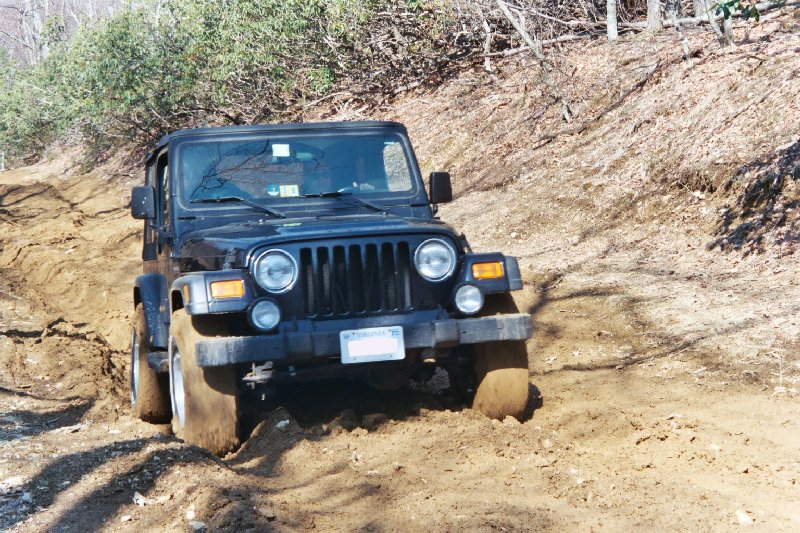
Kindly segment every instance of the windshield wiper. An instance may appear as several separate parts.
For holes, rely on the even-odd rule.
[[[191,200],[190,203],[194,204],[201,203],[216,203],[237,202],[242,203],[277,218],[286,218],[286,215],[279,211],[272,209],[250,200],[236,196],[224,196],[226,197],[206,198],[199,198]]]
[[[329,191],[331,192],[313,193],[302,195],[303,198],[331,198],[346,199],[344,198],[355,200],[356,203],[350,205],[365,207],[377,212],[387,215],[391,214],[386,209],[361,198],[355,195],[354,193],[345,191]]]

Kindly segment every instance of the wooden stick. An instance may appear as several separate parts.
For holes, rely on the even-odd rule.
[[[597,35],[590,34],[580,35],[568,34],[557,38],[542,40],[538,42],[544,46],[559,43],[580,40],[589,39]],[[530,50],[526,45],[522,47],[514,48],[488,54],[489,57],[504,56],[509,56]]]
[[[541,46],[538,41],[534,40],[523,26],[514,17],[508,7],[503,0],[495,0],[498,6],[504,15],[528,46],[530,50],[539,63],[542,69],[545,82],[550,89],[552,94],[562,104],[562,114],[566,122],[570,122],[571,118],[570,108],[566,99],[556,83],[554,83],[550,75],[551,67],[542,53]]]

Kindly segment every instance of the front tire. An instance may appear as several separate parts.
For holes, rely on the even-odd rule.
[[[529,374],[528,359],[525,341],[502,341],[477,344],[473,346],[475,390],[471,409],[481,412],[488,417],[503,420],[507,415],[522,421],[527,404],[529,395]],[[495,314],[518,313],[518,309],[509,293],[489,296],[481,316],[490,316]]]
[[[202,368],[197,365],[195,347],[197,341],[227,335],[227,328],[216,319],[209,317],[191,317],[182,309],[173,313],[171,318],[169,352],[170,388],[173,415],[172,420],[173,431],[178,438],[204,448],[219,456],[234,450],[240,446],[240,424],[238,382],[236,370],[233,366]]]
[[[148,357],[152,349],[146,334],[147,328],[143,304],[138,304],[135,309],[131,342],[130,375],[131,405],[133,416],[149,423],[164,423],[169,422],[171,414],[170,409],[169,383],[166,375],[158,373],[148,365]]]

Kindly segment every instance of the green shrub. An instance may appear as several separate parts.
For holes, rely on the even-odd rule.
[[[54,136],[65,132],[70,123],[70,115],[65,111],[66,105],[63,95],[51,85],[47,83],[48,73],[42,65],[26,69],[18,69],[8,58],[4,51],[0,51],[0,151],[5,151],[10,160],[30,160],[43,151]]]
[[[7,58],[0,58],[0,140],[12,157],[24,159],[36,155],[56,137],[78,135],[85,143],[103,148],[136,140],[146,142],[176,128],[197,124],[264,122],[283,115],[297,105],[318,98],[339,86],[356,93],[389,91],[408,81],[440,76],[450,59],[464,53],[462,49],[452,53],[449,33],[459,34],[461,27],[445,1],[409,0],[166,0],[157,14],[146,8],[127,9],[106,20],[83,26],[68,40],[63,39],[63,27],[56,18],[50,22],[49,54],[41,64],[25,68],[13,65]]]

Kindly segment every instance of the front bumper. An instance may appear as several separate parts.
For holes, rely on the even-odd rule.
[[[317,322],[312,330],[284,331],[274,334],[239,337],[225,337],[199,341],[196,345],[197,364],[202,367],[212,367],[244,363],[261,363],[269,361],[295,363],[321,358],[341,356],[339,332],[345,330],[384,326],[399,325],[403,327],[405,349],[445,348],[466,344],[500,341],[525,340],[532,336],[533,329],[530,314],[510,314],[476,318],[453,319],[436,317],[427,312],[421,311],[404,315],[387,316],[358,320],[348,319]]]

